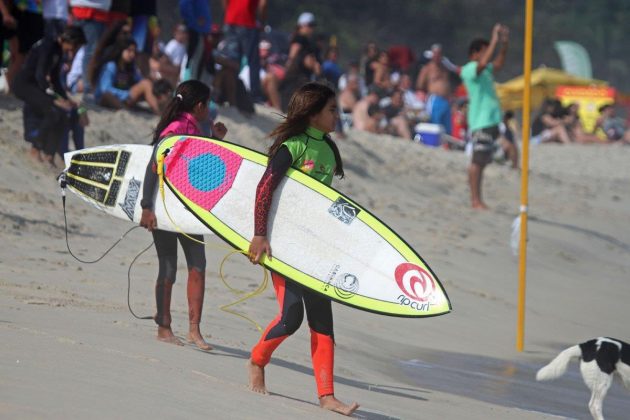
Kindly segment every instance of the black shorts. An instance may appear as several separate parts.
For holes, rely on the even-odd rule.
[[[480,165],[486,165],[491,163],[496,147],[497,140],[500,134],[498,126],[491,126],[474,131],[471,136],[473,149],[472,158],[472,163]]]
[[[14,16],[17,22],[17,27],[16,31],[19,43],[19,52],[25,54],[30,50],[34,43],[43,38],[44,32],[44,24],[43,15],[26,11],[14,10]]]

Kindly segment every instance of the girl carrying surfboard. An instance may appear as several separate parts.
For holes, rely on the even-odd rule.
[[[317,83],[308,83],[297,90],[290,99],[286,119],[269,136],[275,139],[269,150],[268,166],[257,187],[255,207],[255,233],[249,249],[249,260],[255,264],[259,263],[263,254],[272,259],[271,245],[267,237],[267,221],[274,191],[290,167],[296,168],[330,186],[334,175],[342,178],[344,174],[341,157],[337,147],[327,133],[334,132],[338,115],[335,92],[327,86]],[[326,409],[350,416],[359,406],[356,402],[348,406],[335,398],[333,380],[334,342],[332,309],[330,300],[291,281],[276,273],[271,274],[280,308],[278,316],[269,324],[252,351],[248,366],[250,390],[267,395],[264,376],[264,368],[269,363],[272,353],[284,340],[298,329],[302,322],[305,309],[311,334],[311,353],[320,406]]]
[[[205,342],[199,327],[201,318],[205,286],[205,271],[206,261],[202,235],[188,235],[158,229],[154,206],[158,177],[156,173],[156,158],[154,149],[153,156],[146,169],[141,206],[143,210],[140,225],[152,232],[159,263],[159,271],[155,289],[157,312],[154,318],[158,326],[157,339],[179,345],[183,345],[171,330],[170,304],[172,288],[176,278],[177,262],[177,241],[179,241],[184,251],[188,268],[187,296],[189,307],[189,329],[188,340],[203,350],[211,350],[212,346]],[[172,135],[202,135],[198,124],[207,119],[209,114],[208,105],[211,90],[202,82],[195,80],[182,82],[177,88],[174,96],[167,105],[155,130],[152,144],[156,146],[162,138]],[[212,128],[213,136],[222,140],[228,130],[223,123],[217,121]]]

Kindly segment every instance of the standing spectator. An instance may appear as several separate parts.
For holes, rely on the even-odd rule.
[[[443,63],[442,47],[438,44],[434,44],[431,48],[431,60],[421,69],[416,82],[416,88],[427,94],[427,107],[431,123],[443,125],[442,126],[447,134],[452,134],[450,105],[448,99],[451,90],[449,78],[449,71]]]
[[[283,112],[287,110],[289,105],[289,101],[295,91],[296,91],[303,85],[309,82],[315,81],[321,74],[321,67],[317,59],[314,51],[303,48],[292,62],[291,66],[287,68],[286,75],[280,86],[280,92]]]
[[[72,8],[72,14],[77,25],[82,28],[85,35],[86,41],[85,49],[82,67],[84,76],[88,74],[88,66],[91,60],[98,42],[104,30],[109,18],[108,13],[110,9],[112,0],[70,0],[70,4]],[[89,77],[84,77],[84,94],[93,92]]]
[[[490,42],[484,39],[474,39],[470,45],[468,53],[470,61],[462,68],[461,75],[469,95],[468,125],[471,132],[473,153],[468,172],[472,207],[476,209],[488,209],[482,199],[481,188],[483,171],[486,165],[492,161],[496,141],[499,136],[499,124],[502,120],[501,108],[494,85],[494,72],[502,68],[504,64],[507,51],[509,34],[507,26],[496,24],[493,29]],[[491,61],[499,44],[499,51],[495,59]]]
[[[337,47],[330,47],[326,53],[326,57],[322,65],[322,73],[324,77],[331,85],[336,87],[343,72],[337,61],[339,52]]]
[[[66,25],[68,18],[68,0],[43,0],[42,3],[43,8],[44,30],[44,36],[54,40],[61,35]]]
[[[243,57],[246,57],[249,68],[249,83],[251,95],[254,101],[262,101],[262,96],[260,77],[260,63],[259,42],[260,40],[257,19],[257,12],[259,16],[261,24],[265,24],[267,17],[267,0],[222,0],[223,7],[225,11],[224,26],[224,31],[226,38],[233,37],[238,40],[239,50],[239,65],[241,64]]]
[[[36,160],[42,159],[52,167],[55,167],[54,157],[68,125],[68,115],[77,105],[69,99],[61,81],[61,71],[64,55],[70,60],[85,41],[85,37],[81,29],[70,25],[55,41],[45,37],[35,44],[27,57],[21,70],[15,77],[13,89],[16,97],[24,101],[32,113],[41,119],[37,137],[34,142],[30,152],[31,157]],[[48,94],[50,88],[54,94]]]
[[[156,0],[132,0],[130,6],[130,14],[132,26],[132,35],[137,45],[138,50],[136,59],[141,73],[145,77],[149,77],[150,73],[150,58],[153,54],[153,49],[159,35],[159,24],[157,18],[157,7]]]
[[[389,58],[386,51],[381,51],[378,55],[377,60],[372,62],[371,67],[373,71],[373,81],[372,85],[378,89],[379,96],[383,97],[388,95],[392,88],[391,71],[389,64]]]
[[[4,41],[8,41],[9,52],[11,59],[5,76],[6,84],[1,88],[7,93],[9,92],[14,76],[21,66],[15,59],[18,55],[19,45],[16,32],[17,22],[12,14],[10,9],[4,0],[0,0],[0,13],[2,20],[0,23],[0,45],[4,52]],[[4,60],[1,60],[0,65],[4,65]]]
[[[366,86],[371,86],[374,80],[374,71],[372,65],[378,58],[379,51],[377,45],[373,42],[369,42],[366,47],[365,56],[361,59],[362,65],[362,69],[365,82]]]
[[[193,79],[200,80],[205,66],[204,59],[204,39],[210,31],[211,25],[211,12],[208,0],[179,0],[180,14],[188,30],[188,39],[187,58],[182,80],[188,80]]]
[[[7,75],[7,80],[11,89],[11,84],[18,72],[24,62],[25,57],[35,43],[44,36],[44,26],[41,1],[15,1],[10,2],[2,0],[3,4],[1,9],[3,17],[3,26],[7,27],[8,31],[7,38],[11,39],[15,34],[15,38],[10,42],[11,62]]]
[[[320,62],[319,50],[315,41],[314,32],[317,25],[314,15],[309,12],[304,12],[298,17],[296,29],[292,36],[288,56],[285,67],[290,68],[302,50],[307,50],[314,54],[317,61]]]

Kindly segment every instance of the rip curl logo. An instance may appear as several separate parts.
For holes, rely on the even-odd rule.
[[[121,208],[129,218],[129,219],[133,221],[135,207],[140,190],[142,182],[133,178],[129,182],[127,193],[126,193],[124,202],[118,204]]]
[[[421,302],[427,302],[436,289],[435,279],[424,269],[412,263],[401,263],[395,270],[395,278],[399,287],[407,297],[413,300]]]
[[[329,213],[342,222],[348,225],[355,219],[360,212],[360,210],[343,198],[339,197],[331,206],[328,210]]]

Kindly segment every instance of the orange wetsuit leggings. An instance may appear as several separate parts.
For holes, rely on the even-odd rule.
[[[330,300],[290,281],[278,274],[272,272],[272,279],[280,309],[279,314],[267,327],[260,340],[251,351],[252,362],[264,368],[269,362],[272,354],[282,341],[295,332],[301,326],[305,308],[311,335],[311,353],[314,372],[319,397],[334,394],[333,381],[334,345],[332,308]]]

